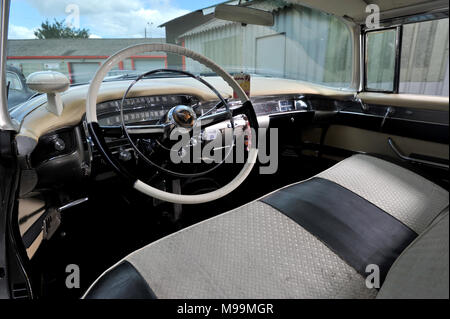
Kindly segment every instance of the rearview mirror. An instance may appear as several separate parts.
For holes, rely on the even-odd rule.
[[[257,9],[248,7],[221,4],[216,7],[215,10],[214,16],[219,19],[247,24],[269,26],[274,26],[274,18],[272,13],[267,11]]]

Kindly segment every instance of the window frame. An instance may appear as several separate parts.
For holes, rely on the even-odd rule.
[[[396,18],[390,18],[380,21],[382,26],[378,28],[368,28],[364,25],[361,25],[360,41],[361,45],[360,68],[360,87],[364,93],[365,92],[399,94],[401,59],[401,54],[403,31],[403,26],[416,23],[444,19],[449,17],[448,8],[447,10],[434,12],[429,12],[408,16]],[[393,90],[383,90],[371,89],[367,87],[367,44],[366,46],[367,38],[367,34],[374,31],[382,31],[389,29],[397,29],[396,42],[396,56],[394,76]]]
[[[394,26],[384,27],[380,28],[363,30],[363,43],[364,57],[363,80],[363,88],[365,92],[388,93],[399,94],[400,73],[401,53],[402,41],[403,25],[396,25]],[[384,32],[390,30],[396,30],[395,41],[395,61],[394,70],[393,89],[389,90],[369,88],[367,85],[368,71],[368,59],[367,38],[370,33],[375,32]]]

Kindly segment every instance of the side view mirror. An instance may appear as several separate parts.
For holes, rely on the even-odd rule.
[[[60,93],[65,91],[70,87],[70,82],[68,78],[63,74],[58,72],[50,71],[44,71],[40,72],[36,72],[29,75],[26,82],[29,88],[40,93],[46,93],[48,102],[48,109],[53,113],[58,116],[60,116],[63,110],[63,105]]]
[[[215,10],[214,16],[219,19],[224,20],[243,23],[244,24],[248,24],[268,26],[274,26],[274,15],[270,12],[253,8],[233,5],[229,5],[221,4],[216,7]]]

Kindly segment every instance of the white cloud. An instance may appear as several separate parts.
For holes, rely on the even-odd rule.
[[[36,8],[41,15],[52,20],[52,17],[64,17],[68,15],[65,11],[68,4],[75,4],[78,6],[80,15],[80,27],[89,29],[91,33],[103,38],[114,37],[143,37],[146,29],[148,37],[164,37],[165,33],[163,28],[158,28],[157,26],[169,20],[188,13],[189,11],[178,8],[172,4],[170,0],[93,0],[27,0],[31,5]]]
[[[34,35],[34,29],[31,29],[26,27],[9,24],[8,34],[8,38],[11,39],[32,39],[36,38]]]
[[[102,38],[102,37],[95,34],[90,34],[89,38],[94,39],[98,39]]]
[[[89,0],[28,0],[28,2],[38,10],[40,14],[47,16],[57,16],[66,14],[66,6],[75,4],[79,7],[81,15],[88,15],[97,14],[101,12],[108,12],[121,11],[136,10],[145,5],[139,0],[95,0],[97,1]]]

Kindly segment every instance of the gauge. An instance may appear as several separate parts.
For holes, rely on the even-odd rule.
[[[279,106],[279,111],[281,112],[294,111],[295,109],[294,101],[290,100],[282,100],[278,102]]]
[[[131,97],[126,99],[123,104],[124,118],[125,123],[131,123],[147,121],[157,121],[162,117],[173,107],[177,105],[192,105],[198,103],[199,100],[195,97],[186,95],[169,95],[167,96]],[[98,116],[100,125],[111,126],[120,125],[121,121],[120,114],[120,108],[123,100],[115,100],[99,103],[97,107]]]
[[[257,115],[264,115],[273,113],[278,111],[278,106],[275,104],[271,102],[260,102],[262,103],[255,104],[255,108]]]

